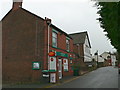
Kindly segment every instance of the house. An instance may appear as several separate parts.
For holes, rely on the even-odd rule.
[[[112,56],[113,55],[109,52],[103,52],[102,54],[98,55],[94,55],[93,57],[97,63],[99,67],[106,66],[111,66],[112,64],[115,65],[116,59],[115,61],[115,56],[114,55]]]
[[[85,65],[90,66],[92,63],[91,46],[88,34],[85,30],[85,32],[75,33],[70,34],[70,35],[73,39],[73,45],[74,49],[73,50],[75,53],[75,57],[79,58],[78,62],[79,60],[81,62],[81,66],[83,66],[84,68]]]
[[[111,66],[112,64],[110,52],[103,52],[100,56],[104,61],[104,66]]]
[[[99,55],[94,55],[93,58],[95,61],[96,66],[99,67],[103,67],[104,66],[105,58],[104,58]]]
[[[116,62],[117,62],[116,58],[116,54],[115,53],[111,53],[111,56],[112,66],[116,66]]]
[[[63,78],[65,76],[72,75],[72,60],[74,55],[73,52],[73,39],[66,33],[54,25],[52,24],[51,19],[46,18],[44,19],[22,8],[22,0],[19,0],[19,2],[16,2],[16,0],[14,0],[12,8],[6,15],[2,20],[2,75],[2,79],[3,83],[8,83],[25,82],[33,82],[40,81],[43,76],[43,72],[47,72],[50,73],[50,77],[53,78],[54,76],[54,80],[50,82],[56,82]]]

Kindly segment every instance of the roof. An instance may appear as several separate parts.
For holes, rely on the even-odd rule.
[[[84,44],[85,43],[86,35],[88,37],[88,41],[91,48],[89,37],[87,31],[84,32],[82,32],[69,34],[73,39],[73,43],[76,44]]]
[[[63,31],[59,28],[56,26],[52,24],[50,26],[54,28],[58,31],[62,33],[68,37],[72,39],[70,35]],[[46,20],[41,17],[27,10],[23,8],[18,8],[22,10],[23,10],[28,13],[31,14],[36,17],[43,20]],[[12,12],[12,8],[2,19],[1,21],[8,15],[9,15],[10,12]]]
[[[110,52],[104,52],[100,55],[109,54],[110,54]]]

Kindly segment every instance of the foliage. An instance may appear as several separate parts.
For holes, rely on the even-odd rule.
[[[120,53],[120,2],[97,2],[96,4],[98,11],[97,13],[101,16],[96,20],[99,20],[100,24],[100,26],[105,30],[103,31],[108,33],[106,35],[110,40],[112,45],[117,49],[118,53]]]

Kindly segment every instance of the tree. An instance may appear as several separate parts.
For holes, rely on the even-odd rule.
[[[104,30],[104,32],[107,32],[106,36],[110,39],[111,43],[117,50],[119,54],[119,62],[120,60],[120,2],[97,2],[96,4],[98,11],[97,13],[101,16],[96,20],[99,20],[100,24],[100,25]]]

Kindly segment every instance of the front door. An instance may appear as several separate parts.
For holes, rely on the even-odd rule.
[[[59,79],[62,79],[62,59],[58,59],[58,71]]]

